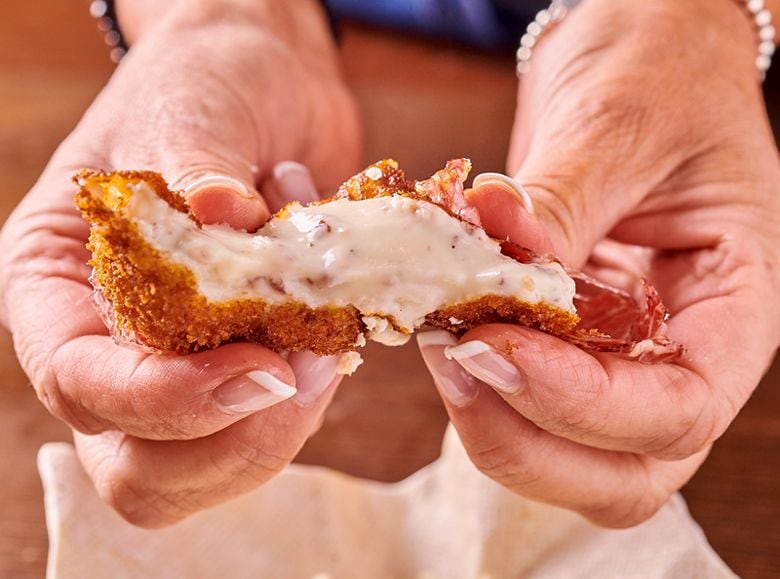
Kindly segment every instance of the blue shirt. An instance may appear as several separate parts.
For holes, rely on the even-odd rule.
[[[477,46],[495,48],[515,46],[526,26],[533,18],[536,12],[547,6],[549,2],[537,0],[324,0],[335,19],[345,18],[362,21],[379,26],[393,28],[463,42]]]

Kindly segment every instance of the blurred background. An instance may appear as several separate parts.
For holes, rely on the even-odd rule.
[[[342,41],[346,74],[359,99],[367,129],[366,162],[393,155],[414,178],[428,175],[450,157],[471,156],[478,171],[502,170],[514,105],[515,80],[511,58],[483,54],[450,45],[394,36],[390,33],[348,26]],[[55,148],[71,129],[115,68],[88,12],[88,0],[38,0],[34,2],[4,2],[0,14],[0,223],[36,180]],[[721,557],[743,578],[780,577],[780,365],[777,360],[749,403],[717,445],[701,470],[683,491],[692,513]],[[69,431],[42,409],[15,358],[11,337],[0,329],[0,578],[43,578],[48,547],[41,490],[35,464],[36,451],[45,441],[70,440]],[[437,457],[439,441],[402,438],[418,424],[446,421],[433,392],[398,390],[398,397],[415,401],[417,410],[400,424],[388,422],[376,432],[384,417],[358,414],[349,397],[371,396],[371,392],[348,383],[337,401],[338,416],[327,421],[322,434],[304,449],[302,459],[314,463],[318,446],[339,431],[342,464],[333,465],[355,474],[395,481]],[[766,86],[767,104],[776,129],[780,124],[780,71],[770,71]],[[375,465],[351,459],[369,444]]]

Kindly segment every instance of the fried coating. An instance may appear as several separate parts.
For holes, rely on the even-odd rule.
[[[106,173],[83,170],[74,179],[81,186],[75,200],[83,215],[92,225],[88,244],[96,305],[118,342],[133,344],[158,352],[185,354],[236,341],[258,342],[276,351],[312,351],[319,355],[339,354],[355,350],[364,342],[365,323],[356,307],[311,307],[295,301],[273,304],[257,298],[211,302],[199,292],[195,276],[189,269],[172,261],[148,242],[125,211],[134,184],[145,183],[174,210],[188,214],[196,226],[200,226],[190,213],[182,194],[170,190],[161,176],[153,172],[133,171]],[[473,223],[479,219],[465,204],[457,191],[453,194],[452,180],[461,180],[469,167],[466,160],[453,161],[432,179],[415,183],[407,181],[395,162],[388,160],[373,165],[345,183],[334,198],[358,200],[397,194],[438,204],[456,218]],[[571,331],[580,319],[574,314],[546,303],[527,303],[512,297],[485,295],[468,302],[449,305],[426,316],[426,325],[459,333],[481,324],[493,322],[519,323],[560,335]],[[392,316],[372,312],[371,317],[386,319],[396,330],[400,330]],[[365,177],[375,167],[382,177],[375,179]]]

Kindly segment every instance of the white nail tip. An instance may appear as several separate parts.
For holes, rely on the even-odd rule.
[[[417,340],[419,347],[446,346],[448,347],[457,345],[457,340],[455,336],[449,332],[442,330],[435,330],[431,331],[428,331],[417,334]]]
[[[246,377],[255,382],[262,387],[278,397],[282,400],[289,398],[295,395],[297,391],[295,387],[288,385],[269,373],[264,371],[253,371],[246,374]]]
[[[450,346],[445,349],[444,354],[447,359],[461,360],[475,357],[476,356],[487,352],[491,352],[494,350],[487,344],[478,340],[473,340],[457,346]]]
[[[446,348],[444,353],[447,358],[456,360],[467,372],[501,392],[509,394],[514,394],[520,390],[519,374],[517,368],[487,344],[483,342],[475,340],[453,347]]]
[[[276,164],[273,169],[273,175],[276,180],[280,180],[287,174],[292,172],[300,174],[305,174],[306,176],[310,176],[310,172],[306,166],[295,161],[287,160],[289,161],[283,161]]]
[[[473,182],[473,188],[491,181],[498,181],[510,186],[516,192],[523,202],[525,210],[532,215],[534,211],[533,201],[530,195],[524,187],[516,180],[508,176],[501,173],[491,172],[486,172],[475,176]]]
[[[186,195],[198,190],[213,186],[228,187],[234,188],[245,195],[249,195],[249,192],[245,184],[238,180],[232,177],[224,175],[209,175],[196,179],[185,188]]]

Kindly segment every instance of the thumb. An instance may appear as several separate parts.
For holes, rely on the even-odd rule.
[[[580,177],[575,167],[562,158],[557,165],[557,159],[538,163],[530,158],[511,178],[497,174],[478,175],[474,181],[474,187],[466,192],[467,201],[478,210],[483,228],[494,238],[508,240],[541,255],[552,253],[568,265],[580,269],[590,256],[595,245],[607,235],[635,201],[628,195],[610,194],[606,189],[594,186],[586,174]]]
[[[258,169],[238,147],[235,151],[228,143],[220,143],[208,135],[200,133],[196,127],[194,135],[179,134],[179,139],[173,143],[166,141],[153,145],[150,151],[138,155],[136,147],[124,147],[113,152],[111,163],[115,169],[140,169],[153,170],[161,173],[172,190],[181,190],[193,214],[201,224],[225,224],[233,228],[252,232],[259,228],[271,216],[266,203],[255,188],[255,173]],[[207,148],[199,143],[208,143]]]
[[[572,267],[581,268],[596,244],[610,233],[618,223],[637,207],[648,194],[659,185],[681,160],[673,139],[666,134],[668,122],[642,98],[629,89],[613,90],[614,84],[562,87],[552,99],[539,79],[521,83],[517,112],[508,159],[509,174],[523,185],[533,199],[536,216],[551,240],[556,255]]]
[[[498,173],[483,173],[474,178],[473,187],[464,192],[468,203],[477,210],[482,226],[491,237],[501,240],[507,240],[523,248],[529,249],[540,255],[554,252],[555,248],[546,228],[537,216],[533,202],[528,192],[518,181]]]
[[[203,224],[225,224],[235,229],[244,230],[252,232],[259,228],[268,218],[270,214],[266,204],[254,187],[239,179],[224,174],[210,173],[195,179],[188,184],[184,190],[184,195],[195,217]]]
[[[529,156],[513,177],[522,184],[534,203],[536,221],[548,238],[551,252],[567,264],[578,269],[586,262],[597,242],[604,238],[618,221],[624,209],[619,200],[609,199],[604,189],[592,183],[569,158],[555,158],[538,160]]]

